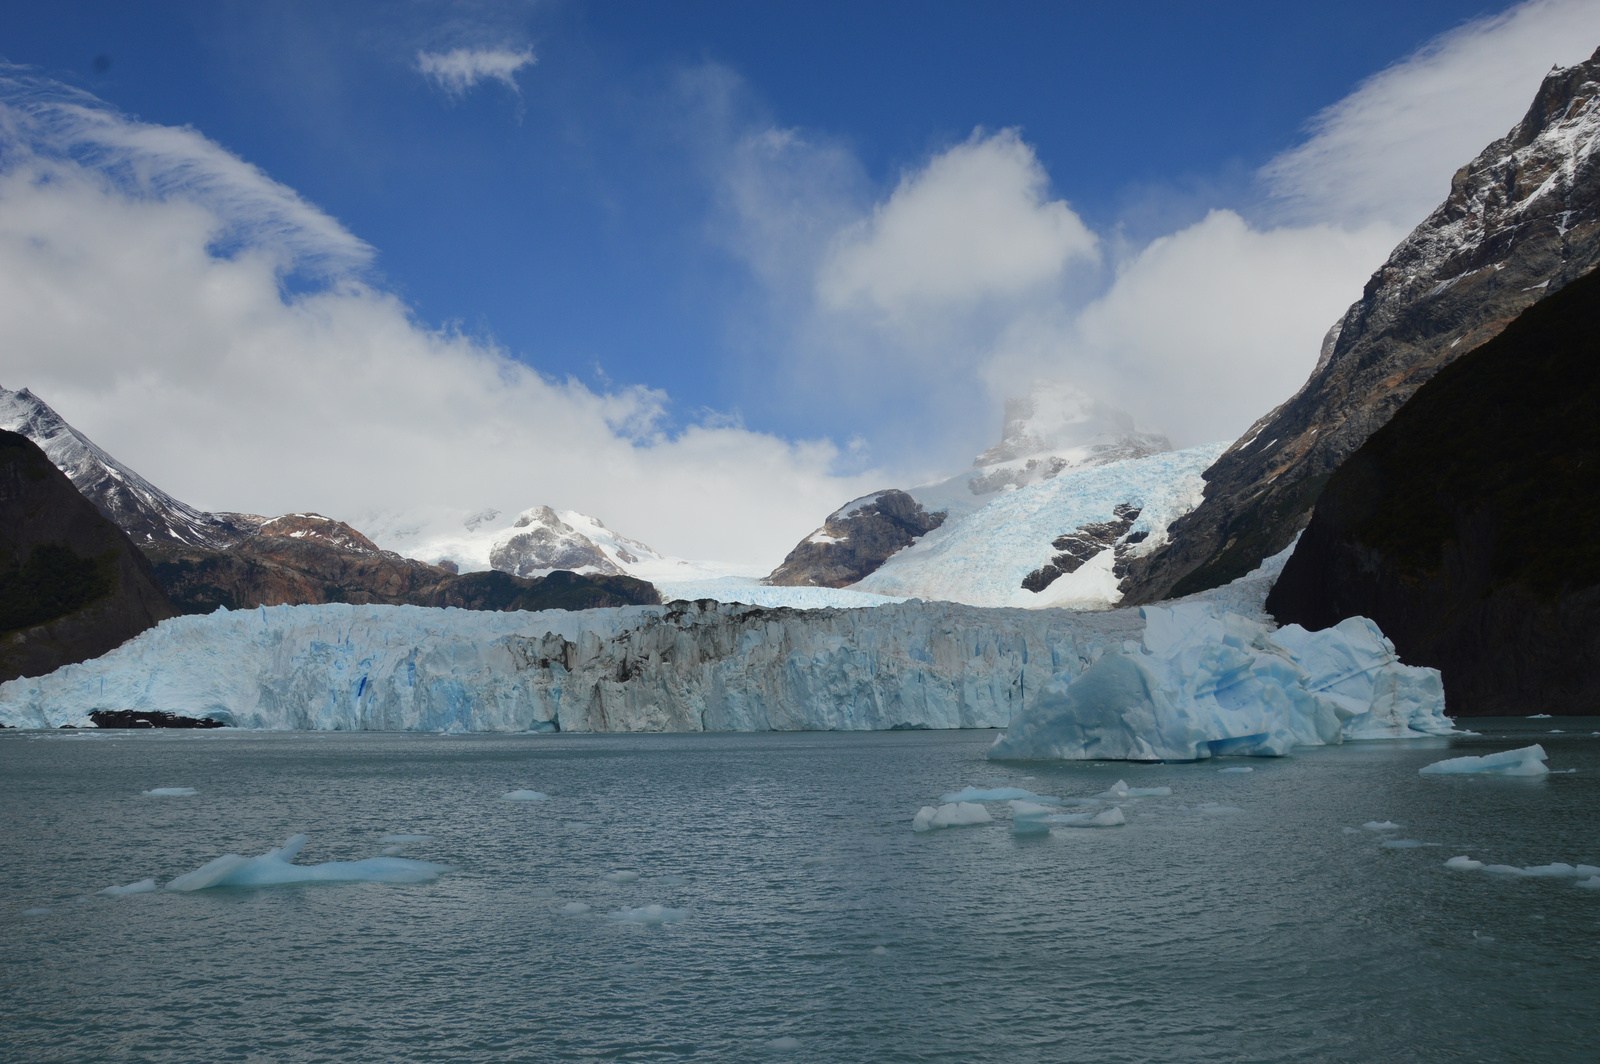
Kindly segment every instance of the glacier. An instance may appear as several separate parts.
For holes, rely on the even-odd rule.
[[[1373,621],[1353,617],[1330,629],[1312,633],[1294,624],[1278,630],[1202,600],[1139,610],[1147,622],[1141,642],[1108,650],[1079,676],[1062,676],[1045,687],[989,749],[989,758],[1012,760],[1196,761],[1218,755],[1286,756],[1295,746],[1335,745],[1348,739],[1397,738],[1450,734],[1455,728],[1444,712],[1443,688],[1437,670],[1403,665]]]
[[[1099,611],[996,609],[913,600],[868,608],[800,610],[703,601],[599,610],[514,613],[346,604],[268,607],[170,619],[103,657],[0,685],[0,723],[30,728],[88,727],[94,710],[164,710],[252,729],[468,732],[619,732],[1007,728],[988,756],[1023,759],[1195,760],[1220,754],[1286,755],[1293,746],[1450,733],[1437,672],[1402,665],[1375,625],[1358,617],[1321,632],[1273,627],[1261,604],[1288,550],[1245,579],[1171,606]]]

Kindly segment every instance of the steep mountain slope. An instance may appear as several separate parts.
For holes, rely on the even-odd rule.
[[[138,545],[175,545],[219,549],[253,532],[259,518],[241,514],[213,514],[200,511],[167,494],[109,455],[64,420],[54,410],[27,389],[12,392],[0,386],[0,428],[26,435],[70,478],[74,486]]]
[[[61,666],[101,655],[174,613],[144,558],[121,530],[82,496],[36,444],[20,434],[0,430],[0,680],[46,674]]]
[[[1440,668],[1451,713],[1459,715],[1593,714],[1600,705],[1600,333],[1600,273],[1592,273],[1530,308],[1494,339],[1437,374],[1334,473],[1266,605],[1279,620],[1322,629],[1355,614],[1376,620],[1407,662]]]
[[[1127,602],[1144,602],[1221,585],[1289,544],[1306,523],[1328,476],[1441,368],[1492,338],[1525,308],[1589,271],[1600,258],[1600,64],[1600,51],[1590,61],[1548,74],[1522,122],[1455,174],[1448,198],[1400,244],[1331,333],[1311,378],[1295,396],[1260,420],[1206,472],[1205,501],[1173,526],[1168,546],[1133,568],[1123,586]]]
[[[891,489],[855,499],[830,515],[819,529],[796,546],[764,582],[769,585],[841,588],[856,582],[877,569],[888,557],[944,523],[945,512],[926,513],[921,505],[903,491]]]

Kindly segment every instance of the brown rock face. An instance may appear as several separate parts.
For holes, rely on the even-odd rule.
[[[1524,120],[1455,175],[1448,199],[1396,249],[1332,332],[1312,376],[1298,394],[1260,420],[1209,469],[1203,505],[1171,525],[1169,544],[1134,565],[1123,585],[1125,604],[1137,604],[1221,585],[1252,570],[1264,558],[1285,548],[1306,524],[1329,475],[1391,417],[1436,372],[1495,336],[1524,309],[1592,269],[1600,260],[1600,60],[1599,52],[1585,63],[1548,74]]]
[[[97,657],[175,613],[148,564],[123,531],[101,514],[35,444],[20,434],[0,430],[0,681],[48,673],[61,666]]]
[[[808,537],[789,553],[782,565],[766,578],[765,583],[778,586],[811,586],[839,588],[857,582],[881,566],[889,556],[942,524],[946,515],[943,511],[929,514],[906,492],[890,489],[852,502],[829,516],[823,528]]]
[[[1534,306],[1487,344],[1440,372],[1331,476],[1309,525],[1266,602],[1278,620],[1322,629],[1354,614],[1376,620],[1407,663],[1439,668],[1452,715],[1593,714],[1600,701],[1600,427],[1600,276],[1597,271]]]

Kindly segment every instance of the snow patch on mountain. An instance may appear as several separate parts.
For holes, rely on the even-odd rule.
[[[1123,540],[1137,540],[1132,556],[1145,554],[1165,543],[1167,525],[1200,503],[1204,486],[1201,474],[1226,447],[1216,444],[1076,469],[996,496],[983,507],[951,520],[892,556],[878,569],[849,590],[994,607],[1104,609],[1120,600],[1115,551],[1109,547],[1073,572],[1060,577],[1038,594],[1024,589],[1023,580],[1054,557],[1053,541],[1085,525],[1116,520],[1117,507],[1130,503],[1141,510]]]

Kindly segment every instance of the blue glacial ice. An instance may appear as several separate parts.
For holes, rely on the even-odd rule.
[[[1375,623],[1354,617],[1315,633],[1295,625],[1278,628],[1222,609],[1215,601],[1201,600],[1141,609],[1146,625],[1141,643],[1111,648],[1079,675],[1052,680],[1014,720],[988,752],[992,759],[1191,761],[1224,754],[1283,757],[1296,746],[1335,744],[1348,740],[1449,734],[1454,728],[1444,713],[1444,695],[1438,671],[1402,665]]]
[[[155,879],[151,878],[125,885],[116,885],[110,886],[96,892],[97,894],[111,896],[123,896],[153,892],[158,889]]]
[[[1126,816],[1120,807],[1115,807],[1096,813],[1054,814],[1046,817],[1047,823],[1079,828],[1104,828],[1122,826],[1127,823]]]
[[[980,804],[967,802],[941,804],[939,807],[923,806],[913,819],[912,830],[918,832],[961,826],[972,826],[991,822],[992,818],[987,809]]]
[[[1055,807],[1023,800],[1010,800],[1009,805],[1012,812],[1012,825],[1011,830],[1014,835],[1048,834],[1050,827],[1047,818],[1058,811]]]
[[[1587,878],[1600,877],[1600,867],[1586,864],[1572,865],[1560,862],[1539,866],[1518,866],[1499,864],[1488,864],[1465,855],[1449,858],[1445,863],[1446,868],[1457,871],[1479,871],[1509,878],[1544,878],[1557,879],[1570,878],[1580,880],[1577,885],[1588,886]]]
[[[1439,761],[1418,769],[1420,775],[1493,775],[1519,777],[1534,777],[1546,775],[1550,772],[1544,763],[1548,756],[1541,745],[1536,745],[1479,756],[1466,756]]]
[[[941,803],[949,803],[1021,800],[1050,804],[1061,804],[1061,799],[1038,795],[1022,788],[1004,787],[982,789],[969,786],[961,791],[944,794],[940,799]]]
[[[332,861],[313,865],[296,865],[291,862],[308,841],[303,833],[289,838],[282,847],[251,858],[230,854],[217,858],[198,869],[175,878],[166,884],[166,890],[185,892],[213,888],[248,888],[328,882],[368,882],[410,884],[432,881],[451,869],[445,865],[395,857],[378,857],[349,862]]]

